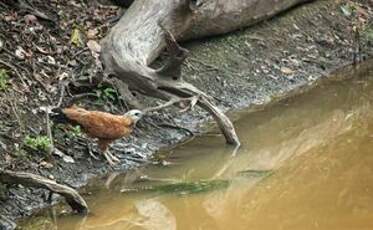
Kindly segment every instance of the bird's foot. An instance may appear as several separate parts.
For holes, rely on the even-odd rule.
[[[112,167],[113,166],[114,166],[118,164],[119,162],[120,164],[120,160],[115,156],[108,151],[107,150],[104,154],[104,155],[106,159]]]

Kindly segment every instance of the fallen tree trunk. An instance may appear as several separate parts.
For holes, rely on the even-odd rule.
[[[58,184],[57,182],[48,179],[41,176],[29,173],[23,172],[17,172],[6,170],[0,170],[0,182],[7,184],[20,184],[33,187],[46,189],[54,193],[59,194],[64,197],[66,201],[71,207],[75,211],[82,214],[88,214],[88,207],[84,199],[80,196],[78,192],[71,188],[65,185]]]
[[[185,40],[199,38],[214,35],[222,34],[252,25],[256,23],[272,17],[299,4],[312,1],[313,0],[228,0],[230,1],[222,0],[205,1],[201,0],[203,7],[200,7],[195,13],[191,26],[181,34],[180,39]]]
[[[168,101],[174,101],[178,99],[198,98],[197,104],[211,114],[217,122],[228,143],[238,145],[240,144],[239,140],[232,123],[214,104],[211,97],[182,79],[180,72],[180,67],[188,52],[179,46],[176,41],[229,32],[272,16],[293,6],[311,0],[233,0],[229,1],[223,0],[135,0],[131,6],[102,42],[101,59],[107,73],[124,82],[130,91],[137,91],[145,95]],[[164,66],[158,69],[154,69],[149,66],[160,54],[166,46],[169,52],[169,57]]]

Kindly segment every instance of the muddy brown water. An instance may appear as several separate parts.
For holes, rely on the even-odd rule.
[[[223,137],[210,135],[199,137],[164,154],[166,165],[154,165],[122,175],[112,175],[104,181],[95,181],[88,189],[92,194],[87,199],[92,213],[85,218],[69,214],[62,214],[57,210],[50,210],[23,223],[23,229],[121,229],[147,229],[162,230],[185,229],[253,229],[267,230],[287,229],[373,229],[373,72],[344,72],[345,75],[354,75],[354,79],[323,84],[304,94],[269,107],[264,110],[244,116],[235,123],[243,145],[237,152],[224,145]],[[202,180],[206,184],[218,182],[215,187],[204,187],[200,190],[185,184],[200,185]],[[179,188],[166,190],[161,185],[171,185]]]

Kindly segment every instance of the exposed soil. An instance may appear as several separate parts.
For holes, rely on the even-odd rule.
[[[125,101],[119,98],[112,86],[99,83],[101,73],[90,50],[87,46],[88,41],[98,41],[105,35],[119,11],[117,7],[101,6],[90,1],[53,1],[47,6],[43,1],[33,0],[31,9],[18,8],[0,1],[0,167],[37,173],[77,188],[86,184],[89,178],[104,174],[111,170],[125,170],[153,161],[151,157],[159,148],[169,147],[191,136],[189,132],[179,127],[184,127],[197,133],[202,131],[202,125],[206,123],[206,114],[198,109],[181,115],[173,110],[155,114],[142,120],[131,137],[117,142],[112,146],[112,152],[122,159],[122,165],[111,169],[94,146],[93,153],[101,158],[97,161],[91,157],[87,147],[88,139],[76,128],[69,126],[53,126],[54,145],[64,154],[73,158],[75,163],[67,163],[59,156],[45,154],[42,148],[35,148],[24,140],[46,135],[46,121],[41,106],[56,105],[60,97],[60,87],[63,82],[69,82],[64,102],[77,95],[89,92],[91,96],[78,101],[82,106],[121,114],[128,109]],[[373,9],[368,1],[317,1],[289,11],[271,20],[263,22],[253,27],[227,35],[182,44],[191,51],[183,67],[183,72],[185,79],[216,98],[219,105],[226,110],[253,107],[261,107],[281,98],[287,97],[314,85],[335,69],[351,63],[355,60],[363,60],[373,56],[373,29],[372,25]],[[0,215],[11,220],[29,215],[49,204],[46,191],[19,186],[8,188],[1,186]],[[155,101],[143,98],[144,104],[154,105]],[[2,83],[1,70],[7,70],[7,74]],[[45,14],[36,16],[35,9]],[[355,27],[360,31],[360,36],[356,36]]]

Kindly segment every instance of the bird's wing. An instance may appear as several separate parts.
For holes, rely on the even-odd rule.
[[[76,122],[79,123],[79,122],[85,115],[89,113],[90,112],[86,110],[75,105],[72,106],[68,108],[64,108],[62,111],[63,113],[68,119]]]
[[[128,135],[132,132],[133,126],[133,122],[130,118],[123,116],[97,111],[89,111],[76,107],[69,110],[65,109],[64,112],[67,117],[81,125],[89,136],[104,139],[115,139],[123,137]]]

